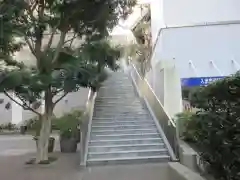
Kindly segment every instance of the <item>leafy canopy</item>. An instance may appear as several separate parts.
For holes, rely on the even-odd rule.
[[[81,87],[90,87],[95,90],[100,86],[100,82],[106,79],[106,74],[103,70],[105,66],[115,69],[117,69],[116,60],[120,55],[118,50],[111,47],[105,39],[111,30],[118,22],[120,18],[125,18],[131,12],[131,8],[135,5],[135,1],[125,0],[37,0],[3,0],[0,2],[1,26],[1,32],[0,60],[3,61],[5,66],[1,65],[0,90],[10,97],[8,91],[13,91],[21,101],[21,105],[26,109],[31,110],[37,113],[32,106],[42,98],[42,93],[45,92],[44,100],[53,107],[58,102],[69,92],[76,91]],[[36,60],[36,65],[31,67],[13,60],[13,53],[20,50],[23,46],[27,46]],[[52,102],[53,97],[62,92],[62,97],[54,102]],[[72,45],[77,41],[77,47]]]

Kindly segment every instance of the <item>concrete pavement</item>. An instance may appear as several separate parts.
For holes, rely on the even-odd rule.
[[[8,156],[23,155],[28,153],[32,153],[36,152],[36,146],[35,142],[32,138],[34,137],[30,135],[1,135],[0,138],[0,156]],[[55,150],[59,150],[59,144],[57,140],[56,143]],[[56,138],[58,138],[57,134],[53,136]]]
[[[53,156],[58,157],[58,160],[48,165],[27,165],[24,163],[35,156],[35,143],[32,139],[32,136],[28,135],[22,136],[18,135],[14,136],[8,136],[4,136],[0,136],[0,180],[166,180],[167,169],[165,164],[153,164],[131,165],[108,166],[98,167],[93,167],[84,169],[80,169],[79,164],[79,152],[71,154],[67,154],[59,153],[59,144],[57,139],[55,151],[56,152],[50,155]]]

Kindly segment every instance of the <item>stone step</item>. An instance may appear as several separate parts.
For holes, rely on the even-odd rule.
[[[136,100],[131,98],[130,100],[129,98],[127,99],[121,98],[123,99],[113,100],[109,99],[111,100],[102,100],[96,99],[95,104],[96,105],[118,105],[122,106],[131,104],[132,105],[142,104],[142,102],[140,101],[136,101]]]
[[[89,146],[89,150],[87,151],[92,152],[104,152],[115,151],[113,152],[124,151],[128,150],[130,151],[139,150],[146,149],[144,150],[151,149],[161,149],[165,148],[165,147],[164,143],[153,143],[151,144],[139,144],[131,145],[133,144],[128,145],[130,144],[124,145],[114,145],[98,146]]]
[[[135,116],[121,117],[122,116],[118,117],[119,116],[113,117],[97,117],[93,118],[93,120],[100,121],[141,121],[150,120],[153,118],[149,115],[145,116]]]
[[[122,114],[137,113],[141,114],[144,113],[145,115],[145,111],[146,111],[144,107],[134,107],[134,106],[126,108],[124,107],[115,107],[103,108],[99,106],[95,106],[94,109],[96,113],[116,114]]]
[[[145,123],[149,123],[153,124],[154,122],[151,120],[146,119],[130,120],[99,120],[93,119],[92,124],[99,125],[112,125],[117,124],[115,125],[130,124],[138,124]]]
[[[108,104],[109,103],[96,102],[94,108],[102,109],[117,108],[126,109],[133,108],[131,109],[136,108],[143,108],[145,112],[148,109],[143,105],[140,103],[130,103],[129,101],[128,105],[123,106],[125,105],[122,103],[123,104],[118,103],[114,103]]]
[[[110,107],[114,105],[125,106],[126,105],[126,101],[109,101],[105,102],[99,101],[95,101],[95,104],[98,104],[105,107],[110,106]],[[136,100],[129,102],[129,105],[131,102],[131,105],[136,105],[141,104],[142,106],[142,102],[139,100],[134,99]]]
[[[133,85],[131,81],[110,81],[102,83],[102,86],[105,87],[125,87],[123,86],[128,87],[130,87],[128,88],[133,87]]]
[[[110,129],[106,130],[92,130],[91,133],[94,134],[105,135],[105,134],[107,135],[120,133],[118,134],[127,134],[132,133],[130,134],[146,133],[154,133],[158,132],[156,128],[143,128],[141,129],[120,129],[114,130]]]
[[[126,151],[121,151],[103,152],[93,152],[88,154],[88,158],[90,159],[107,158],[105,159],[112,158],[118,158],[122,157],[123,158],[127,156],[127,157],[131,156],[132,158],[144,156],[155,156],[168,155],[167,151],[164,149],[150,149],[146,150],[142,150]]]
[[[124,139],[112,140],[90,140],[89,144],[91,145],[89,146],[96,146],[113,145],[130,145],[141,144],[158,143],[163,143],[163,142],[162,138],[142,138],[140,139],[126,139],[122,140]]]
[[[106,122],[108,123],[104,122],[93,121],[92,124],[92,126],[101,126],[108,127],[119,126],[140,125],[144,127],[146,126],[144,125],[154,125],[156,124],[152,121],[144,121],[140,122],[136,121],[120,121]]]
[[[132,81],[127,75],[121,72],[117,73],[114,72],[110,74],[108,79],[104,82],[102,87],[99,89],[95,103],[91,129],[90,139],[88,144],[87,165],[104,165],[147,162],[168,162],[170,159],[167,149],[154,121],[151,116],[148,110],[139,97],[134,86],[133,86]]]
[[[122,97],[116,96],[100,96],[102,97],[97,97],[96,100],[116,100],[114,101],[122,99]],[[134,100],[134,97],[130,96],[128,97],[131,97],[131,100]]]
[[[103,135],[98,135],[92,134],[90,138],[92,139],[90,140],[109,140],[122,139],[120,140],[129,139],[134,139],[149,138],[158,138],[160,137],[158,133],[146,133],[148,134],[144,133],[146,134],[119,134]]]
[[[102,85],[99,89],[100,90],[104,89],[105,90],[111,89],[115,90],[118,89],[119,90],[124,89],[128,90],[126,89],[131,89],[131,90],[135,88],[131,85],[133,84],[111,84],[113,85],[107,84],[108,85],[102,84]]]
[[[110,116],[113,117],[122,116],[127,117],[131,115],[132,116],[139,116],[137,115],[143,116],[143,115],[147,116],[148,115],[149,117],[149,113],[144,111],[121,111],[121,109],[118,110],[120,111],[112,112],[105,112],[105,113],[101,111],[94,111],[94,114],[100,114],[102,118]]]
[[[143,117],[150,118],[150,115],[147,113],[130,112],[126,113],[120,112],[122,113],[117,112],[113,113],[113,112],[106,113],[102,112],[98,112],[94,111],[93,116],[93,118],[97,117],[108,118],[126,118],[134,116],[139,117],[143,116],[141,117],[145,118]]]
[[[109,126],[101,125],[93,125],[92,128],[94,130],[100,130],[115,129],[113,130],[120,129],[139,129],[144,127],[145,128],[151,128],[156,127],[155,124],[145,124],[144,126],[142,125],[113,125]]]
[[[120,93],[116,92],[99,92],[98,95],[97,99],[99,97],[108,97],[106,96],[110,97],[108,96],[115,97],[131,97],[131,98],[135,96],[135,92],[124,92]]]
[[[99,88],[99,92],[104,91],[104,92],[107,91],[121,92],[123,91],[134,90],[135,88],[131,85],[123,85],[119,84],[121,85],[106,86],[102,86]]]
[[[98,95],[98,97],[104,96],[107,95],[109,97],[114,97],[120,95],[118,96],[122,95],[126,95],[125,94],[136,96],[135,95],[136,92],[133,90],[125,90],[120,92],[120,90],[118,91],[111,91],[105,90],[107,91],[103,90],[105,91],[99,91],[97,95]]]
[[[134,163],[132,164],[139,163],[157,162],[166,162],[170,161],[170,156],[166,155],[160,155],[158,156],[149,156],[133,157],[129,156],[121,157],[104,158],[88,159],[87,164],[88,166],[101,165],[110,165],[121,164],[125,164]]]
[[[145,108],[142,104],[138,103],[139,104],[135,103],[135,105],[131,104],[126,105],[124,106],[125,105],[115,104],[109,105],[105,105],[102,103],[96,103],[95,106],[95,108],[102,109],[117,108],[125,109],[132,108]]]
[[[119,102],[127,104],[130,102],[130,103],[135,101],[137,101],[135,100],[140,101],[138,98],[134,97],[133,96],[127,99],[123,99],[122,97],[114,96],[116,97],[111,96],[113,97],[106,97],[108,96],[104,97],[100,97],[98,96],[95,101],[98,102],[98,101],[106,103],[109,102]]]

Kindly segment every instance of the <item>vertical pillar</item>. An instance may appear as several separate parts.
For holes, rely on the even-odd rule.
[[[160,62],[157,67],[159,71],[159,78],[158,78],[162,85],[157,87],[156,91],[160,93],[160,98],[163,105],[165,109],[171,117],[174,117],[177,113],[182,112],[182,101],[181,84],[180,77],[175,66],[175,61],[173,60],[168,60],[164,61],[160,61]]]
[[[181,83],[180,78],[179,76],[176,68],[172,66],[170,67],[168,67],[164,68],[164,106],[171,117],[173,117],[178,113],[182,112],[182,102]]]
[[[17,124],[17,125],[21,123],[23,120],[23,108],[19,105],[12,101],[11,105],[12,115],[12,122],[13,124]],[[17,101],[17,102],[21,102],[14,94],[13,92],[12,95],[13,99]]]

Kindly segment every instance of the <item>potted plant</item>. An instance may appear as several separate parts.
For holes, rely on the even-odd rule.
[[[61,152],[68,153],[72,152],[76,152],[77,148],[78,139],[80,139],[80,136],[79,138],[77,137],[79,124],[79,120],[74,113],[68,113],[70,114],[65,114],[65,115],[59,118],[55,121],[55,125],[57,126],[59,130],[60,142],[60,146]]]

